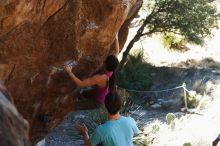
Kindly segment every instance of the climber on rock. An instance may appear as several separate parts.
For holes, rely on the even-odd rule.
[[[95,108],[99,107],[104,104],[105,96],[111,91],[113,92],[115,89],[115,75],[114,71],[115,71],[119,63],[119,62],[116,56],[114,55],[110,55],[106,58],[105,63],[105,68],[103,72],[99,74],[93,75],[92,77],[82,80],[75,76],[76,75],[72,73],[72,67],[68,66],[65,67],[65,70],[73,81],[80,87],[82,87],[97,86],[94,97],[97,98],[94,100],[89,101],[91,102],[86,101],[88,102],[86,103],[90,105],[85,105],[85,108]],[[79,108],[83,108],[82,106],[78,106]]]

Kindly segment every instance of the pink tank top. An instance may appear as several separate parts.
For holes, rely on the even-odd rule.
[[[105,98],[105,97],[109,92],[109,85],[108,83],[105,87],[101,88],[98,87],[96,91],[96,97],[99,103],[104,104]],[[107,72],[103,74],[107,75],[109,78],[112,76],[113,72]]]

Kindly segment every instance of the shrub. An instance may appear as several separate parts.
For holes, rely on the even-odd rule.
[[[198,96],[195,91],[190,91],[187,97],[187,104],[189,108],[193,108],[197,107],[197,106],[199,103],[199,96],[198,98],[199,94]]]
[[[148,127],[143,129],[143,130],[138,136],[134,137],[133,141],[134,145],[135,146],[148,146],[152,145],[153,142],[157,134],[160,130],[160,128],[161,124],[157,121],[154,122],[147,126]]]
[[[172,113],[168,113],[166,116],[166,120],[169,126],[176,118],[176,116]]]
[[[123,68],[117,75],[117,84],[121,87],[131,89],[141,90],[145,90],[151,87],[152,84],[151,73],[148,67],[149,65],[146,61],[143,54],[143,50],[141,50],[128,56],[128,60],[126,64]]]
[[[187,142],[189,143],[184,143],[183,146],[192,146],[191,143]]]
[[[184,39],[179,36],[172,33],[168,33],[168,34],[162,36],[162,42],[164,46],[165,47],[172,50],[179,51],[183,52],[188,50],[190,49],[185,46],[186,45],[186,41],[184,41]]]

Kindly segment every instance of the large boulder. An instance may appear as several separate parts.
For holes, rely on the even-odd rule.
[[[17,110],[14,105],[12,99],[5,89],[4,90],[2,86],[1,85],[0,83],[0,140],[0,145],[3,146],[27,146],[29,145],[28,136],[28,132],[29,128],[28,123]]]
[[[67,61],[71,61],[75,63],[73,70],[80,78],[86,77],[99,68],[108,54],[117,52],[118,46],[120,51],[123,47],[127,38],[129,24],[138,11],[143,1],[141,0],[61,0],[57,1],[53,0],[4,0],[0,2],[0,78],[13,94],[15,98],[15,103],[19,111],[30,123],[30,133],[31,141],[35,141],[61,122],[66,114],[74,110],[74,97],[78,96],[72,92],[76,86],[62,70],[61,66]],[[42,114],[48,116],[48,118],[42,118]]]

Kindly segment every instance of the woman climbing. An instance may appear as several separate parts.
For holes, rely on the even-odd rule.
[[[72,67],[67,66],[66,68],[65,66],[65,70],[73,81],[80,87],[82,87],[97,86],[94,97],[95,97],[95,100],[87,101],[88,102],[86,103],[91,105],[82,105],[80,106],[78,105],[79,108],[83,108],[83,106],[85,106],[85,108],[96,108],[104,104],[105,97],[110,91],[113,92],[114,92],[115,88],[115,75],[114,71],[115,71],[119,63],[119,62],[116,56],[114,55],[109,55],[105,61],[105,66],[104,71],[100,74],[93,75],[92,77],[82,80],[81,80],[72,73]]]

